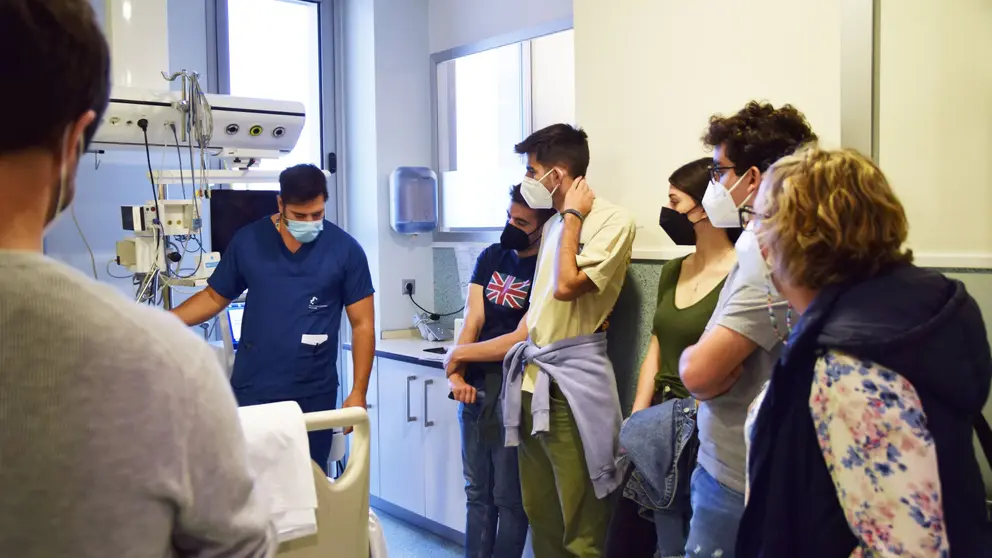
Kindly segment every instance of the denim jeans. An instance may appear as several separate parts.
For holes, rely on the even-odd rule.
[[[466,482],[467,512],[465,558],[519,558],[523,553],[528,530],[528,521],[523,507],[518,469],[517,449],[503,447],[502,439],[498,441],[488,441],[483,438],[479,422],[484,392],[479,390],[476,402],[472,404],[460,404],[459,413],[462,436],[462,449],[463,469]]]
[[[734,558],[736,541],[739,524],[744,511],[744,495],[721,484],[698,464],[691,479],[691,493],[692,515],[688,540],[684,551],[687,558]]]

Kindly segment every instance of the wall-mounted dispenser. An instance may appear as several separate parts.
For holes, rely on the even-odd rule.
[[[394,231],[404,234],[415,234],[432,232],[437,227],[438,211],[437,176],[431,169],[424,167],[397,167],[390,176],[390,224]]]

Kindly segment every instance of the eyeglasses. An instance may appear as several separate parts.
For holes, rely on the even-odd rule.
[[[711,165],[708,169],[711,180],[715,182],[719,182],[727,171],[735,169],[733,166],[719,166]]]
[[[746,205],[738,208],[740,226],[743,230],[747,225],[756,220],[768,219],[769,215],[756,212],[752,205]]]

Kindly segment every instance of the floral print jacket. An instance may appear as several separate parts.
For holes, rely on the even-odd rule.
[[[874,363],[861,361],[841,352],[832,351],[817,360],[809,403],[820,446],[850,528],[861,543],[851,557],[947,557],[949,553],[944,521],[935,447],[916,389],[899,374]],[[745,427],[746,439],[750,442],[752,424],[765,395],[764,388],[751,405]]]

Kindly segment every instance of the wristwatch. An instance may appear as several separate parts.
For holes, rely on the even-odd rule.
[[[562,212],[563,220],[565,215],[569,214],[573,215],[578,218],[580,222],[584,222],[585,216],[582,215],[578,210],[569,208]]]

